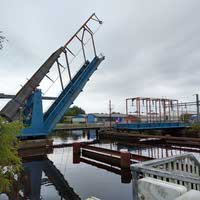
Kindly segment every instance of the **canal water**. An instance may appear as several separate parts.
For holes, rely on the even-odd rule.
[[[35,156],[27,157],[23,160],[24,174],[21,183],[17,183],[18,187],[14,192],[19,194],[22,193],[27,197],[25,199],[39,200],[39,199],[43,200],[78,199],[85,199],[92,196],[96,197],[102,200],[132,200],[132,193],[131,176],[130,171],[123,171],[113,166],[89,159],[82,159],[77,162],[73,157],[73,150],[71,146],[67,147],[60,147],[45,151],[43,150],[40,156]],[[185,153],[188,149],[181,149],[178,147],[171,148],[149,147],[148,146],[142,147],[138,145],[131,145],[127,143],[106,141],[101,140],[96,143],[91,145],[116,150],[126,149],[134,154],[157,158],[158,158]],[[86,131],[80,130],[75,131],[66,131],[57,133],[51,136],[54,140],[54,145],[65,144],[69,144],[75,142],[92,141],[96,139],[96,130],[90,130]],[[8,198],[3,195],[0,195],[0,200],[5,200]],[[197,151],[196,154],[200,155]]]
[[[77,164],[73,164],[73,156],[72,147],[66,147],[64,148],[54,149],[53,153],[48,155],[48,157],[54,164],[61,173],[62,173],[69,184],[80,197],[81,199],[85,199],[89,197],[94,196],[100,199],[105,200],[120,200],[125,199],[123,200],[128,200],[132,199],[131,183],[125,184],[121,182],[121,176],[116,174],[89,164],[81,162]],[[62,137],[57,136],[53,136],[54,140],[54,144],[65,143],[70,143],[76,141],[81,141],[79,142],[88,141],[93,141],[96,137],[96,133],[94,130],[83,132],[85,131],[78,130],[76,131],[66,132],[66,136]],[[58,193],[49,188],[44,186],[44,190],[42,190],[44,199],[60,199]]]

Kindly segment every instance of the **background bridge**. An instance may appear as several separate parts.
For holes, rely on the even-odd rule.
[[[155,122],[151,123],[133,123],[117,124],[114,128],[122,130],[153,130],[171,129],[181,129],[189,127],[189,124],[185,123],[177,122]]]
[[[127,115],[126,121],[120,122],[120,119],[114,127],[115,128],[121,130],[151,130],[174,129],[181,129],[190,127],[191,123],[197,122],[199,113],[199,102],[198,97],[196,102],[179,103],[179,101],[175,99],[159,98],[139,97],[126,98],[126,117]]]

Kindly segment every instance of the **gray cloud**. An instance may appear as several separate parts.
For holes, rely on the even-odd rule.
[[[108,100],[112,99],[114,106],[114,110],[124,112],[125,108],[125,98],[132,96],[144,96],[176,98],[186,100],[193,100],[192,94],[198,92],[200,83],[199,74],[200,56],[199,58],[200,46],[199,34],[200,30],[199,19],[200,15],[199,10],[200,2],[197,0],[170,0],[166,1],[154,0],[126,0],[94,1],[90,0],[82,1],[55,1],[51,0],[35,1],[18,0],[20,1],[1,0],[0,24],[1,24],[0,30],[3,30],[9,41],[3,51],[0,51],[1,92],[15,93],[20,87],[19,85],[24,83],[26,79],[30,77],[52,52],[65,43],[66,41],[89,15],[94,12],[104,21],[104,25],[95,36],[98,53],[103,52],[106,58],[84,89],[84,91],[78,98],[75,103],[81,106],[89,112],[106,112],[108,109]]]

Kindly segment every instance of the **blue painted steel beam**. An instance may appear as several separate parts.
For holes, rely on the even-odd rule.
[[[89,79],[94,72],[102,61],[104,60],[104,56],[100,57],[95,56],[91,62],[87,61],[86,62],[81,68],[70,82],[64,89],[55,101],[50,107],[45,114],[43,114],[42,103],[42,99],[41,92],[40,90],[36,90],[33,94],[30,99],[30,103],[26,105],[28,110],[32,110],[30,126],[24,129],[23,129],[21,137],[25,137],[32,136],[32,137],[39,136],[45,136],[49,134],[64,115],[67,110],[77,97],[82,90]]]
[[[67,110],[77,97],[91,76],[97,68],[102,61],[104,60],[104,56],[100,57],[96,56],[90,63],[88,62],[79,70],[78,75],[73,78],[69,86],[66,87],[62,92],[58,98],[58,100],[50,109],[50,111],[47,111],[47,114],[45,114],[44,121],[44,126],[48,133],[49,133],[53,130],[56,125],[64,115]]]
[[[42,99],[41,90],[39,90],[37,89],[32,96],[31,96],[29,101],[33,103],[31,103],[27,106],[30,106],[30,110],[32,110],[31,116],[31,120],[30,125],[29,127],[23,129],[22,132],[21,136],[23,137],[32,136],[36,136],[47,135],[47,133],[45,129],[44,128],[43,112]]]
[[[172,129],[185,128],[189,127],[189,125],[185,123],[177,122],[156,122],[154,123],[121,123],[114,126],[115,129],[124,130],[155,130],[168,129]]]

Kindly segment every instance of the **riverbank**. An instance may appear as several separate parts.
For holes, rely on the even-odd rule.
[[[113,129],[114,130],[103,130],[99,132],[99,138],[102,139],[120,140],[123,141],[147,143],[157,144],[160,143],[165,144],[187,146],[200,148],[200,137],[192,137],[194,135],[191,135],[191,137],[180,136],[171,136],[167,134],[168,135],[163,135],[158,132],[145,132],[139,133],[137,132],[117,131]]]

